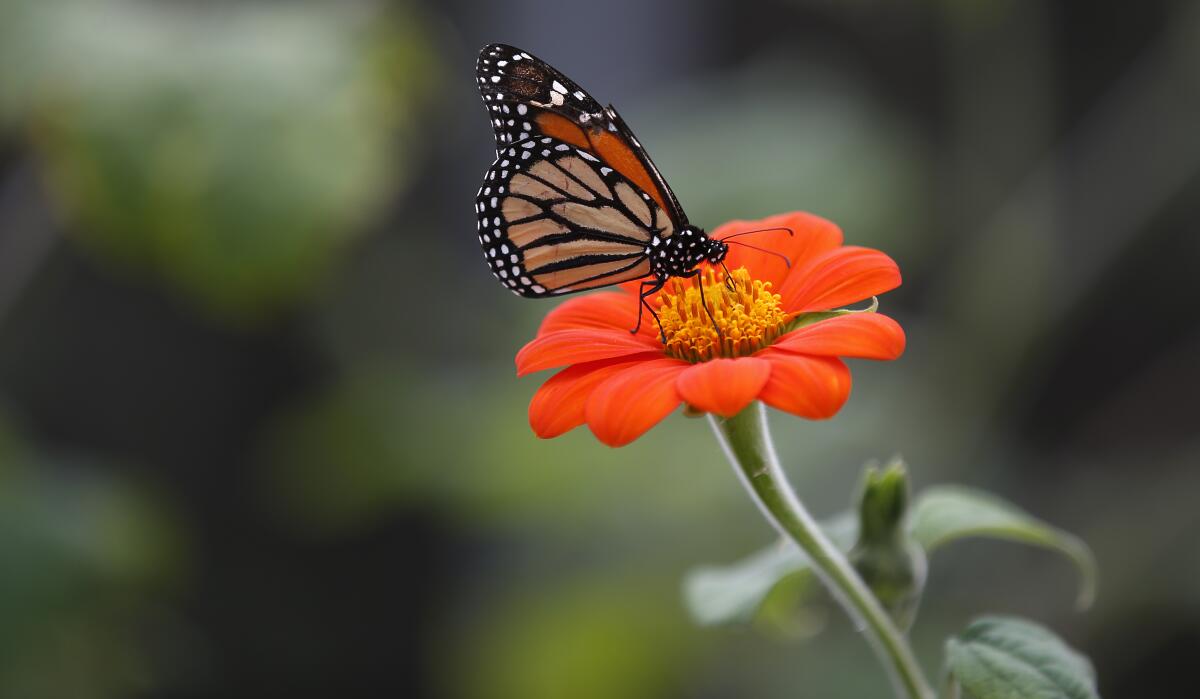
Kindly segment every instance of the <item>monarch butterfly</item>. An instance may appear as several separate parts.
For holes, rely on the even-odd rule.
[[[700,263],[723,264],[729,244],[709,237],[703,229],[690,224],[674,193],[635,136],[612,106],[603,107],[584,90],[545,62],[518,48],[492,43],[481,50],[477,64],[478,85],[494,129],[497,154],[476,196],[479,240],[494,275],[513,292],[523,297],[543,297],[567,294],[640,279],[637,330],[641,327],[643,308],[659,319],[647,301],[672,278],[698,276]]]

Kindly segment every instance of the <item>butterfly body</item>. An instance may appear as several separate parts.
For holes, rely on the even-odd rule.
[[[642,307],[652,312],[645,300],[672,278],[695,276],[703,262],[722,263],[728,247],[689,223],[676,197],[625,122],[611,106],[604,107],[572,81],[546,63],[515,47],[492,43],[480,52],[476,78],[495,133],[497,156],[475,198],[480,243],[494,275],[515,294],[528,297],[556,296],[642,279]]]

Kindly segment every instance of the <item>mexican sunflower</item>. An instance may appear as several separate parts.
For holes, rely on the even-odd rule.
[[[902,282],[898,267],[890,257],[876,250],[842,245],[843,235],[834,223],[801,211],[755,221],[731,221],[711,233],[717,239],[759,229],[787,227],[795,234],[773,234],[769,251],[731,245],[726,261],[730,279],[721,268],[707,267],[693,279],[671,278],[654,303],[662,328],[648,314],[637,333],[630,332],[637,322],[636,283],[568,300],[548,313],[535,337],[515,356],[518,375],[565,366],[538,389],[529,407],[530,424],[537,436],[550,439],[585,423],[603,444],[622,446],[642,435],[683,403],[695,410],[731,418],[755,400],[807,419],[831,418],[848,399],[852,377],[842,358],[889,360],[899,357],[905,348],[905,332],[892,318],[873,312],[836,310],[894,289]],[[700,304],[700,284],[712,316]]]

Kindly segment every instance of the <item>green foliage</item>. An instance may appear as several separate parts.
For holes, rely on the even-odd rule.
[[[695,662],[696,636],[687,632],[686,620],[679,616],[665,617],[656,605],[669,603],[672,592],[638,579],[610,579],[598,581],[572,582],[540,594],[521,593],[497,615],[473,622],[472,630],[477,634],[470,644],[454,648],[455,669],[446,673],[452,696],[504,699],[557,699],[567,696],[580,699],[650,699],[677,694],[686,677],[685,666]]]
[[[946,663],[951,685],[957,691],[960,687],[976,699],[1099,699],[1094,670],[1089,661],[1044,627],[1022,619],[999,617],[985,617],[975,621],[961,633],[946,642]]]
[[[1079,604],[1090,604],[1095,588],[1095,564],[1089,549],[1077,538],[1026,514],[1014,506],[987,494],[956,486],[940,486],[925,491],[917,497],[907,524],[908,535],[928,554],[950,542],[973,537],[1010,541],[1045,547],[1065,555],[1075,563],[1082,576]],[[690,611],[697,623],[708,624],[743,622],[751,618],[771,590],[790,576],[811,573],[810,562],[793,544],[782,542],[729,566],[721,567],[706,566],[693,571],[685,578],[685,596]],[[859,536],[859,523],[854,512],[846,512],[823,524],[823,529],[844,552],[850,553]]]
[[[186,10],[151,4],[64,2],[24,8],[25,28],[38,34],[26,53],[0,65],[0,80],[25,86],[0,99],[29,123],[50,192],[84,246],[123,269],[159,279],[210,311],[235,318],[253,317],[288,305],[311,291],[403,179],[402,136],[432,77],[419,22],[402,15],[377,16],[310,4]]]

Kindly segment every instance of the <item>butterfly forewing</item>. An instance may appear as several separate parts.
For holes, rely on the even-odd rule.
[[[549,136],[588,151],[622,174],[651,197],[671,216],[677,227],[686,225],[687,220],[674,195],[644,149],[612,107],[604,108],[589,94],[560,72],[531,54],[505,44],[492,44],[481,50],[477,65],[477,81],[494,130],[498,154],[510,145],[541,136]]]
[[[498,153],[511,144],[543,133],[539,118],[544,114],[558,115],[569,124],[585,124],[603,115],[603,109],[592,97],[561,73],[543,61],[517,48],[503,44],[490,44],[480,52],[476,70],[478,85],[494,129]]]
[[[676,231],[673,221],[649,195],[588,151],[552,137],[534,136],[501,149],[498,157],[486,174],[476,202],[480,242],[495,276],[518,295],[535,297],[566,294],[644,277],[651,273],[650,256],[657,242],[668,238]]]

